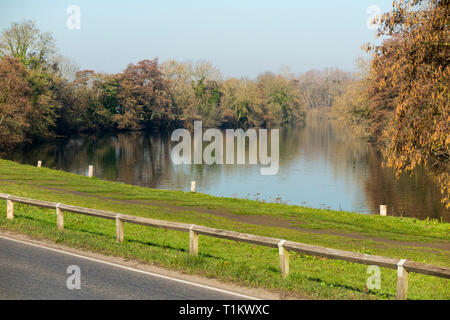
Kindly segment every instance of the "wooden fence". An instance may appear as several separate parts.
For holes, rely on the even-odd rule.
[[[198,256],[198,236],[202,235],[265,246],[279,249],[280,272],[285,278],[289,273],[289,251],[293,251],[308,255],[340,260],[367,265],[374,265],[387,268],[397,269],[397,285],[396,298],[402,300],[407,299],[408,281],[408,273],[411,272],[450,279],[450,268],[421,263],[402,259],[363,254],[349,251],[328,248],[274,238],[236,232],[189,224],[158,220],[99,210],[67,205],[63,204],[14,196],[0,193],[0,198],[7,201],[7,219],[14,219],[14,202],[45,208],[56,209],[57,221],[57,229],[64,230],[64,219],[63,212],[69,212],[108,219],[116,221],[116,240],[121,243],[124,239],[124,222],[129,223],[190,233],[190,254]]]

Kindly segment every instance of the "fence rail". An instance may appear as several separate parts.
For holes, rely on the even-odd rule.
[[[64,230],[64,223],[63,212],[68,212],[103,218],[116,221],[116,240],[120,242],[124,241],[124,222],[129,223],[190,233],[190,254],[198,255],[198,236],[202,235],[275,248],[279,249],[280,270],[283,276],[289,276],[289,251],[298,252],[304,254],[368,265],[374,265],[398,270],[396,299],[407,299],[408,277],[408,272],[411,272],[450,279],[450,268],[411,261],[402,259],[363,254],[349,251],[328,248],[279,239],[218,229],[190,224],[159,220],[146,218],[100,210],[67,205],[59,203],[33,199],[0,193],[0,199],[7,200],[7,219],[14,219],[14,202],[44,208],[56,209],[57,221],[57,229]]]

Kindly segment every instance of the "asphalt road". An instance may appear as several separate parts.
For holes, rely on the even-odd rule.
[[[0,238],[0,299],[59,299],[67,300],[94,299],[139,299],[162,300],[188,300],[197,299],[226,300],[243,299],[239,296],[214,290],[138,272],[74,256],[27,244]],[[78,266],[80,270],[80,289],[68,289],[66,280],[74,274],[67,272],[67,268],[73,265]],[[76,284],[72,276],[70,284]]]

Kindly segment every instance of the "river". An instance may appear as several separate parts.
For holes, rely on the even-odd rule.
[[[280,162],[278,174],[271,176],[260,175],[260,166],[252,165],[173,165],[169,152],[176,142],[170,142],[170,134],[165,132],[125,132],[113,134],[83,134],[55,141],[35,144],[16,149],[4,158],[22,163],[35,165],[41,159],[46,167],[87,175],[88,165],[94,164],[95,174],[99,178],[153,188],[190,191],[190,181],[195,180],[198,192],[220,196],[246,198],[269,202],[279,202],[316,208],[351,211],[363,214],[379,214],[379,205],[386,204],[388,208],[388,215],[414,217],[421,219],[432,218],[450,221],[450,212],[441,204],[439,188],[426,173],[424,169],[419,168],[411,174],[403,174],[397,180],[392,169],[382,167],[382,157],[373,148],[350,132],[333,121],[320,119],[309,119],[304,126],[280,130]]]

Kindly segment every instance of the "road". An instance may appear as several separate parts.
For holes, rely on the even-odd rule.
[[[244,297],[228,292],[171,279],[166,277],[138,271],[134,271],[130,268],[122,267],[52,250],[47,248],[0,238],[0,299],[54,299],[73,300],[96,299],[138,299],[161,300],[202,300],[206,299],[215,300],[228,300],[243,299]],[[67,274],[67,268],[74,265],[78,266],[80,271],[80,289],[67,289],[67,279],[72,276],[70,284],[75,284],[73,271]]]

